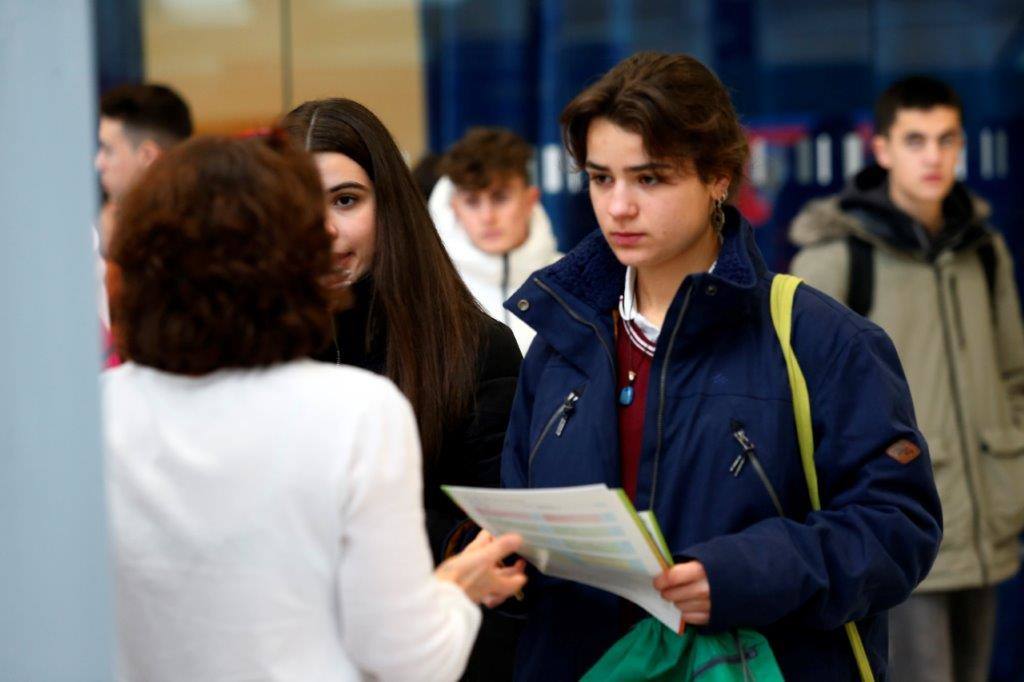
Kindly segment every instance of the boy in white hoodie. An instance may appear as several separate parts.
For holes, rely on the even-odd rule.
[[[434,187],[429,200],[430,213],[454,265],[473,295],[488,313],[511,328],[524,355],[533,339],[534,331],[502,307],[504,300],[521,285],[532,272],[551,263],[560,256],[550,222],[539,201],[540,190],[529,179],[528,167],[532,154],[531,145],[514,133],[504,128],[473,128],[447,151],[440,164],[442,177]]]

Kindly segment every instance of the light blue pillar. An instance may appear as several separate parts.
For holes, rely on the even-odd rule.
[[[100,443],[97,380],[99,346],[90,223],[96,210],[97,183],[91,164],[95,133],[94,65],[91,3],[86,0],[0,0],[0,679],[22,682],[104,681],[112,679],[113,631]]]

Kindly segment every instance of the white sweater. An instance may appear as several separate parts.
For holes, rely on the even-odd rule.
[[[170,374],[129,363],[103,375],[108,488],[115,567],[121,679],[149,682],[254,680],[335,681],[374,678],[400,680],[452,680],[461,675],[479,625],[480,612],[457,587],[434,579],[424,524],[419,441],[411,406],[390,382],[364,371],[303,360],[260,370],[224,370],[199,378]]]
[[[473,244],[463,226],[459,223],[451,206],[455,188],[451,180],[445,175],[436,183],[429,199],[429,210],[440,237],[457,270],[472,294],[490,316],[508,325],[514,334],[524,356],[535,335],[534,330],[521,320],[504,309],[503,304],[527,279],[535,271],[551,264],[561,257],[550,221],[542,205],[538,202],[531,213],[528,239],[518,248],[505,255],[494,255],[483,252]]]

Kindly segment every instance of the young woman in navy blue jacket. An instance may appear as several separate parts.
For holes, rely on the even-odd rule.
[[[676,563],[654,581],[664,598],[677,604],[684,622],[714,630],[754,627],[768,638],[786,680],[852,680],[860,677],[843,625],[855,620],[876,679],[884,679],[887,660],[887,610],[905,599],[932,566],[941,534],[941,513],[924,440],[917,428],[910,396],[897,354],[884,331],[808,285],[799,286],[794,301],[792,342],[810,393],[821,511],[813,512],[799,452],[787,368],[768,312],[771,278],[746,220],[726,202],[740,183],[749,149],[723,84],[703,64],[688,56],[642,52],[624,61],[570,102],[562,116],[567,150],[589,177],[589,194],[600,227],[559,262],[539,271],[505,304],[539,333],[523,363],[502,461],[503,486],[513,488],[605,484],[624,487],[638,509],[654,510]],[[613,595],[567,581],[537,575],[527,597],[528,621],[518,649],[517,679],[576,680],[642,615]]]

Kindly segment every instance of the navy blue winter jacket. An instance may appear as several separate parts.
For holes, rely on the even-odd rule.
[[[654,510],[675,560],[695,559],[704,564],[711,588],[711,630],[754,627],[767,636],[787,681],[859,680],[843,623],[856,620],[877,679],[884,679],[887,660],[887,610],[906,599],[931,568],[941,538],[941,512],[925,443],[916,426],[909,390],[896,352],[884,331],[817,290],[801,284],[794,300],[793,344],[810,391],[822,512],[812,512],[799,454],[786,366],[769,316],[770,277],[746,220],[730,208],[722,247],[713,273],[687,276],[667,313],[654,356],[647,399],[636,508]],[[502,458],[502,482],[506,488],[567,486],[596,483],[620,486],[613,320],[626,273],[597,230],[560,261],[535,273],[505,305],[539,332],[524,361]],[[517,653],[517,680],[577,680],[623,633],[620,599],[608,593],[533,572],[527,599],[528,620]],[[735,435],[741,429],[755,446],[749,463],[734,477],[729,468],[743,451]],[[903,439],[919,446],[921,455],[904,464],[886,451]]]

